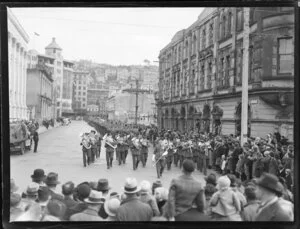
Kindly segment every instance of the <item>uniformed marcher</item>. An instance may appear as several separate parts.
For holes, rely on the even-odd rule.
[[[198,140],[194,140],[192,149],[193,157],[193,161],[195,164],[195,169],[196,167],[199,171],[199,163],[200,149],[199,142]]]
[[[95,137],[96,132],[95,130],[91,130],[90,132],[90,136],[88,137],[90,137],[91,147],[91,162],[93,163],[95,160],[97,153],[97,146],[96,135]]]
[[[200,145],[200,152],[199,157],[198,170],[204,174],[205,176],[207,173],[207,166],[208,150],[208,146],[203,142],[201,142]]]
[[[165,158],[167,154],[167,152],[165,152],[166,147],[165,146],[163,142],[164,141],[161,141],[157,143],[154,150],[154,154],[152,159],[155,164],[157,173],[157,177],[159,178],[161,177],[164,170],[165,164],[166,159]]]
[[[145,167],[147,162],[148,155],[149,141],[146,137],[145,135],[144,135],[141,140],[140,142],[141,144],[141,160],[143,167]]]
[[[137,137],[133,137],[135,138],[132,138],[132,142],[131,149],[133,164],[133,170],[136,170],[138,167],[138,165],[140,161],[140,153],[141,147],[139,139]]]
[[[107,169],[110,169],[112,166],[113,156],[116,146],[116,144],[113,138],[112,137],[111,133],[108,133],[107,137],[105,139],[106,156],[107,165]]]
[[[120,154],[119,155],[118,160],[120,166],[122,163],[125,164],[125,152],[126,148],[125,137],[123,134],[121,134],[117,137],[116,141],[117,139],[117,146],[116,153]]]
[[[178,147],[179,149],[181,142],[180,144],[180,139],[178,138],[176,138],[174,144],[173,156],[174,158],[174,164],[177,168],[178,164],[179,158],[178,151]]]
[[[83,164],[85,168],[87,163],[88,166],[91,162],[91,146],[90,142],[89,135],[88,133],[83,133],[85,134],[81,134],[80,136],[82,139],[80,145],[82,145],[83,159]]]
[[[173,161],[174,154],[174,150],[173,139],[171,136],[171,139],[170,137],[168,141],[167,139],[167,149],[166,149],[168,153],[166,157],[167,169],[168,170],[172,169],[171,168],[171,165]]]
[[[99,132],[98,134],[97,132],[96,136],[96,140],[97,148],[96,158],[100,158],[101,148],[101,143],[102,137]]]

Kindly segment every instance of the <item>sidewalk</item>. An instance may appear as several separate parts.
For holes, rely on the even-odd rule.
[[[37,130],[38,134],[41,134],[45,132],[60,126],[62,125],[59,123],[55,123],[54,127],[50,126],[49,125],[48,130],[45,126],[41,125],[40,124],[38,131]]]

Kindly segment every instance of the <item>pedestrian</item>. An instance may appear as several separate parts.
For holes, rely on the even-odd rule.
[[[161,177],[164,170],[165,164],[165,157],[167,154],[167,152],[165,152],[165,147],[162,142],[159,142],[156,146],[154,150],[154,155],[153,153],[152,161],[155,163],[157,175],[157,178],[159,178]]]
[[[75,214],[70,217],[70,221],[103,221],[103,220],[98,214],[101,204],[103,204],[101,192],[98,192],[92,189],[88,198],[84,199],[84,201],[87,205],[87,208],[83,211],[79,213]]]
[[[205,181],[206,181],[206,185],[210,184],[214,186],[215,188],[217,185],[217,178],[215,174],[214,173],[210,173],[207,177],[204,177]]]
[[[198,170],[204,174],[205,176],[207,173],[207,164],[206,164],[208,156],[208,146],[204,143],[200,143],[199,153],[198,164]]]
[[[62,201],[66,206],[66,211],[64,216],[64,220],[69,220],[71,213],[72,215],[72,210],[69,210],[72,208],[77,205],[77,203],[74,199],[73,195],[75,187],[74,183],[71,181],[67,182],[62,185],[62,193],[64,196],[64,200]]]
[[[106,199],[109,195],[109,191],[111,188],[107,179],[99,179],[98,184],[97,191],[101,192],[102,196],[102,202],[105,203]],[[104,206],[104,204],[101,204],[99,211],[99,213],[98,213],[101,218],[106,219],[108,216],[105,211]]]
[[[121,134],[116,138],[118,139],[116,139],[118,143],[117,142],[117,146],[116,153],[119,154],[119,159],[118,157],[119,161],[118,159],[119,162],[119,165],[123,164],[121,163],[125,164],[125,136],[124,138],[123,134]]]
[[[121,203],[119,199],[117,198],[110,198],[105,201],[104,206],[105,211],[108,216],[105,220],[106,221],[117,221],[116,215]]]
[[[35,169],[33,173],[33,175],[31,175],[32,181],[33,182],[34,182],[40,185],[41,186],[45,186],[44,180],[45,182],[46,177],[45,173],[43,169]]]
[[[160,214],[155,197],[152,195],[151,194],[151,183],[149,181],[145,181],[145,180],[140,183],[141,190],[140,191],[140,199],[143,203],[147,203],[151,207],[154,216],[159,216]]]
[[[230,188],[230,183],[231,183],[230,179],[226,176],[220,176],[217,182],[217,184],[218,192],[214,193],[210,201],[210,205],[212,208],[212,219],[216,221],[241,221],[240,213],[241,209],[241,205],[238,197],[234,191]]]
[[[117,213],[116,217],[118,221],[150,221],[153,215],[153,213],[151,207],[147,204],[146,204],[139,200],[137,193],[140,191],[140,187],[139,187],[136,179],[130,177],[126,179],[125,184],[123,190],[126,195],[126,199],[121,203],[121,205],[118,210]]]
[[[193,178],[192,174],[195,169],[195,166],[192,160],[185,160],[183,163],[183,168],[182,173],[184,174],[178,177],[179,178],[172,179],[169,190],[169,196],[170,212],[173,218],[174,216],[176,221],[184,221],[188,216],[190,209],[193,213],[194,210],[192,208],[194,202],[199,213],[204,213],[205,203],[204,189],[201,183]]]
[[[35,130],[33,135],[34,147],[34,153],[38,152],[37,151],[38,144],[39,140],[39,135],[37,131]]]
[[[245,194],[247,201],[246,205],[245,205],[241,214],[243,221],[255,221],[255,217],[260,203],[256,196],[256,190],[255,185],[248,185],[245,189]]]
[[[50,191],[50,194],[52,199],[56,199],[62,201],[63,201],[64,197],[59,193],[58,193],[56,188],[59,183],[60,185],[60,182],[58,180],[58,174],[53,172],[50,172],[47,176],[45,182]]]
[[[261,177],[255,180],[257,187],[256,192],[257,198],[262,202],[259,208],[256,216],[255,221],[291,221],[294,219],[290,215],[281,205],[279,201],[278,195],[281,195],[282,190],[277,177],[273,175],[268,173],[264,173]]]

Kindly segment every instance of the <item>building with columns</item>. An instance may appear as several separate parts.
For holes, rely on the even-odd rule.
[[[53,95],[53,70],[54,58],[50,56],[39,54],[34,50],[28,50],[28,56],[27,81],[27,90],[26,99],[28,108],[30,112],[29,118],[38,121],[41,125],[43,120],[47,120],[55,118],[55,114],[54,109],[55,105]]]
[[[7,8],[8,24],[8,37],[9,71],[9,102],[10,100],[9,109],[9,116],[11,121],[24,119],[28,120],[28,110],[26,104],[26,85],[27,77],[26,73],[27,63],[27,45],[29,41],[29,37],[17,19],[9,8]]]
[[[156,96],[159,128],[183,130],[197,129],[202,132],[214,132],[221,127],[221,134],[230,134],[239,135],[241,130],[241,102],[243,59],[244,51],[243,46],[244,26],[244,8],[206,8],[192,25],[185,29],[178,31],[169,43],[159,53],[159,92]],[[264,137],[269,133],[277,132],[293,141],[294,83],[294,8],[284,7],[252,7],[250,11],[250,24],[249,69],[248,135]]]

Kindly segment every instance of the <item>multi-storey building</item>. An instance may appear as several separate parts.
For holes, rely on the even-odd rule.
[[[27,105],[30,110],[29,118],[37,121],[41,124],[44,119],[51,119],[55,117],[54,108],[55,104],[53,101],[53,80],[52,76],[53,72],[53,68],[49,67],[48,65],[52,66],[55,58],[44,55],[37,54],[33,49],[28,52],[29,56],[32,61],[28,64],[27,73],[27,90],[26,99]]]
[[[222,134],[239,134],[241,126],[241,97],[244,47],[243,46],[244,26],[244,8],[206,8],[191,26],[176,33],[169,44],[159,52],[159,92],[157,100],[158,112],[158,124],[160,128],[186,130],[197,127],[204,132],[210,131],[217,125],[222,124]],[[248,122],[248,134],[252,136],[264,136],[268,133],[278,132],[291,140],[293,139],[294,79],[294,9],[287,7],[258,7],[250,9],[250,46],[245,48],[249,51]]]
[[[88,86],[87,97],[87,105],[97,105],[99,108],[99,115],[103,115],[103,116],[107,114],[106,103],[106,101],[108,97],[109,89],[107,85],[104,84],[106,83],[91,81]]]
[[[72,61],[64,60],[63,61],[63,78],[62,97],[62,115],[66,115],[73,114],[72,104],[73,96],[73,89],[74,79],[73,81],[74,73],[73,67],[74,63]]]
[[[82,113],[87,111],[87,95],[90,73],[86,71],[75,71],[74,74],[74,80],[73,85],[74,83],[73,89],[74,87],[73,96],[73,109],[75,113],[78,112]]]
[[[26,104],[26,86],[27,76],[26,72],[27,64],[27,45],[29,41],[29,37],[17,19],[9,8],[7,8],[7,16],[8,36],[9,68],[9,112],[10,120],[28,119],[28,110]]]

